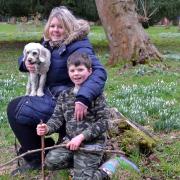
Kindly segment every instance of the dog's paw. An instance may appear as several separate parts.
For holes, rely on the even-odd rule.
[[[36,92],[32,92],[28,95],[31,96],[36,96]]]
[[[41,96],[39,97],[44,96],[44,93],[42,91],[38,91],[37,94],[37,96]]]

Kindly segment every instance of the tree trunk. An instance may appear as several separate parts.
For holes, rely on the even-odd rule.
[[[122,60],[132,61],[134,63],[145,63],[149,59],[153,58],[161,60],[162,56],[156,48],[150,41],[148,36],[141,25],[138,20],[138,16],[135,10],[135,5],[134,0],[96,0],[96,4],[98,12],[100,18],[109,42],[110,52],[109,64],[115,64]]]

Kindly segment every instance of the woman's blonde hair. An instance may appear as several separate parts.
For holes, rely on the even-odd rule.
[[[82,19],[78,19],[64,6],[59,6],[61,7],[57,7],[53,8],[50,14],[47,22],[44,29],[44,39],[46,40],[50,40],[49,33],[50,24],[53,18],[55,17],[61,22],[63,27],[65,31],[65,35],[67,39],[71,34],[72,34],[79,31],[80,30],[86,29],[88,30],[87,34],[89,32],[90,28],[88,22]],[[84,26],[85,28],[82,27]]]

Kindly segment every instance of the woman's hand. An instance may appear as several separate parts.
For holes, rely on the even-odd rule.
[[[82,134],[79,135],[71,139],[71,141],[67,143],[66,148],[70,149],[71,150],[77,150],[84,139],[84,135]]]
[[[37,135],[42,136],[47,134],[48,133],[48,129],[47,125],[43,123],[44,124],[38,124],[36,129],[37,133]]]
[[[35,65],[33,64],[31,64],[27,61],[25,61],[25,65],[28,71],[34,73],[35,71]]]
[[[84,119],[82,118],[86,116],[88,107],[87,106],[80,102],[75,102],[75,109],[74,116],[77,121]]]

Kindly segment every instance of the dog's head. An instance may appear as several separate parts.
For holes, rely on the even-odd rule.
[[[24,48],[23,52],[24,58],[23,56],[23,61],[27,61],[31,64],[37,64],[45,62],[47,58],[49,58],[48,50],[47,50],[39,43],[31,43],[27,44]]]

